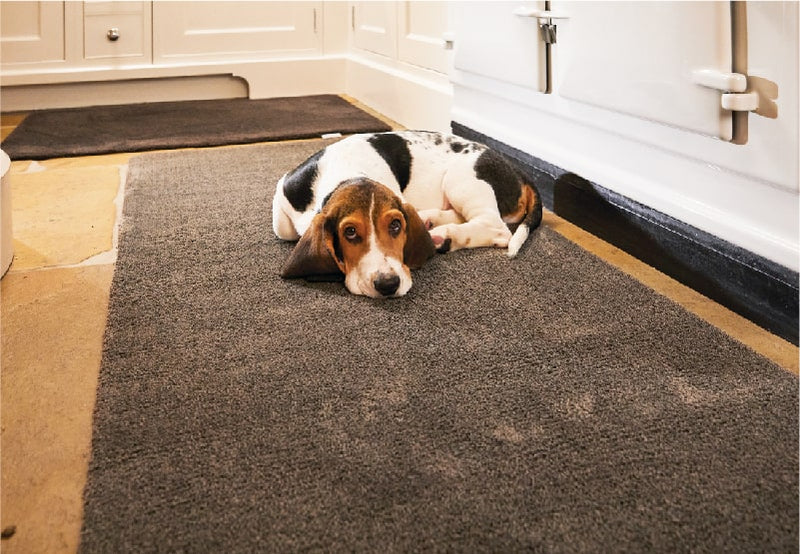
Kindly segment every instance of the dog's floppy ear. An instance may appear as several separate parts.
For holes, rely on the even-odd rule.
[[[430,258],[435,254],[435,247],[427,229],[414,207],[407,203],[403,203],[403,208],[406,218],[406,242],[404,248],[404,262],[410,269],[419,269]]]
[[[281,273],[282,278],[291,278],[321,276],[333,277],[337,276],[341,278],[343,271],[334,256],[333,237],[326,227],[326,216],[320,213],[315,216],[310,226],[298,241]]]

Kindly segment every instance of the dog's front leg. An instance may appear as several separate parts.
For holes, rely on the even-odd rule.
[[[464,219],[454,209],[444,210],[437,209],[420,210],[418,213],[420,217],[425,224],[426,228],[430,230],[436,227],[448,224],[459,224],[464,223]]]
[[[503,248],[507,247],[512,234],[505,224],[498,225],[486,222],[478,219],[474,219],[460,224],[447,224],[435,227],[429,231],[438,252],[443,253],[464,248],[486,247],[490,246]]]

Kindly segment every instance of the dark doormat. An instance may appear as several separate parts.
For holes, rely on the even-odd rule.
[[[276,240],[271,230],[271,198],[277,178],[322,146],[323,141],[143,155],[131,161],[96,407],[81,547],[82,552],[420,552],[793,552],[798,544],[798,379],[646,287],[579,248],[546,226],[536,231],[514,261],[497,248],[439,254],[415,274],[409,295],[385,302],[349,295],[342,284],[280,280],[278,273],[293,245]]]
[[[329,133],[345,134],[391,130],[388,125],[334,94],[257,100],[235,99],[153,103],[36,111],[30,114],[2,143],[2,149],[14,160],[37,159],[191,147],[203,147],[289,139],[316,138]]]

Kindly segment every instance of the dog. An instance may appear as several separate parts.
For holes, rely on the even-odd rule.
[[[352,135],[317,152],[278,180],[272,206],[273,229],[278,239],[298,241],[281,273],[284,278],[311,278],[328,275],[344,275],[345,286],[352,293],[376,298],[404,296],[412,286],[411,269],[418,269],[436,252],[443,253],[460,249],[491,246],[505,248],[509,257],[514,257],[543,217],[539,191],[499,153],[480,143],[440,133],[421,130]]]

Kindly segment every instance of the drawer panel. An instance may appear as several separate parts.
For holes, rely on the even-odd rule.
[[[131,13],[122,13],[110,15],[87,15],[84,19],[84,55],[86,59],[131,57],[142,57],[147,54],[146,41],[147,34],[143,14]],[[108,35],[115,28],[119,37],[115,40],[111,40]]]
[[[84,23],[84,59],[89,60],[99,60],[121,58],[126,62],[151,62],[151,6],[150,2],[132,1],[109,2],[105,1],[85,1],[83,5]],[[109,39],[109,32],[116,28],[118,38],[114,40]]]

